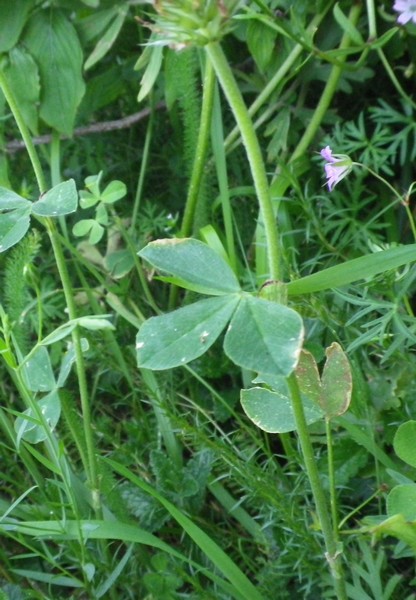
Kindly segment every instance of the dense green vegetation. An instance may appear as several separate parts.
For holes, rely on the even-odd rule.
[[[273,0],[48,0],[0,0],[0,551],[0,599],[223,600],[308,599],[405,600],[415,598],[416,506],[416,352],[416,230],[414,204],[416,10],[412,2]]]

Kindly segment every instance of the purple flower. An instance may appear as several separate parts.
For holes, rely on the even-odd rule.
[[[412,20],[416,24],[416,0],[396,0],[392,8],[400,13],[397,19],[398,23],[403,25],[407,23]]]
[[[325,159],[326,162],[324,166],[329,191],[332,191],[336,184],[340,182],[351,171],[353,163],[348,155],[337,154],[333,155],[331,147],[327,146],[320,151],[321,156]]]

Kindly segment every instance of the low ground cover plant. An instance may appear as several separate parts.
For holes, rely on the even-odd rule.
[[[147,2],[112,0],[0,1],[0,362],[1,366],[0,423],[0,598],[150,599],[407,599],[414,598],[416,537],[415,279],[416,235],[414,204],[416,141],[414,87],[416,12],[413,2],[187,0]]]

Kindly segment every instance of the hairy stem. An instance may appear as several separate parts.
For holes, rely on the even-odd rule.
[[[185,207],[183,219],[181,227],[181,236],[186,237],[192,234],[193,223],[202,177],[204,171],[210,136],[210,128],[214,95],[215,83],[215,74],[211,64],[208,60],[205,66],[205,74],[203,84],[203,95],[199,131],[195,153],[195,157]]]

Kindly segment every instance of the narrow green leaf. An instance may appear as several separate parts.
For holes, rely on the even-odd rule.
[[[374,40],[371,40],[368,42],[371,47],[371,48],[376,49],[382,48],[383,46],[387,44],[390,40],[400,29],[399,27],[392,27],[385,32],[380,36]]]
[[[297,312],[283,305],[258,298],[245,294],[242,299],[232,319],[226,334],[224,344],[224,349],[229,358],[239,366],[261,373],[265,373],[288,376],[295,367],[298,361],[304,334],[302,319]]]
[[[251,600],[248,594],[241,594],[233,589],[228,583],[207,569],[182,554],[152,534],[137,526],[115,520],[108,520],[104,521],[96,520],[78,521],[66,519],[63,521],[26,521],[22,522],[14,521],[4,523],[0,521],[0,532],[12,532],[36,538],[45,538],[59,541],[80,540],[80,528],[83,536],[83,543],[87,539],[120,540],[126,543],[136,543],[159,549],[187,564],[191,564],[196,570],[212,580],[230,596],[238,600]],[[254,590],[254,595],[250,597],[254,600],[264,600],[251,583],[247,579],[249,587]],[[105,460],[116,470],[125,468],[113,461]],[[224,555],[227,560],[234,564],[228,556]]]
[[[40,199],[32,204],[32,213],[40,216],[57,217],[66,215],[76,211],[78,203],[78,196],[75,181],[71,179],[55,186],[44,194],[42,195]]]
[[[115,328],[113,324],[107,319],[100,315],[90,315],[92,316],[87,316],[76,319],[76,323],[80,326],[88,330],[95,331],[99,330],[108,329],[114,330]]]
[[[203,293],[211,295],[217,295],[234,293],[240,291],[238,280],[228,264],[213,250],[205,244],[195,239],[187,238],[183,239],[164,239],[151,242],[137,254],[145,259],[153,266],[162,271],[196,286]]]
[[[77,33],[70,20],[59,10],[49,6],[48,10],[36,11],[31,17],[25,30],[24,43],[36,61],[39,68],[41,83],[41,93],[40,116],[47,124],[64,134],[71,135],[73,131],[76,112],[85,91],[85,86],[82,75],[82,65],[83,61],[82,48]]]
[[[73,577],[69,577],[57,574],[41,572],[28,569],[11,569],[11,571],[21,577],[24,577],[35,581],[39,581],[45,583],[49,585],[56,585],[65,587],[76,588],[80,588],[84,587],[84,582],[78,579]]]
[[[134,484],[158,500],[198,546],[207,557],[217,568],[228,579],[239,595],[237,597],[247,600],[264,600],[261,594],[246,576],[225,552],[201,529],[194,523],[174,505],[166,499],[148,484],[132,473],[124,466],[112,460],[104,459],[116,472],[130,480]]]
[[[97,520],[77,521],[72,521],[66,518],[64,522],[54,521],[30,521],[6,523],[0,523],[0,531],[11,531],[38,538],[46,537],[57,540],[79,539],[81,529],[84,536],[84,540],[89,539],[119,540],[147,545],[157,548],[180,559],[184,559],[183,555],[178,552],[152,534],[142,529],[136,525],[129,524],[114,520],[102,521]]]
[[[333,12],[335,19],[340,26],[343,31],[347,33],[351,40],[355,45],[360,46],[364,45],[364,39],[359,31],[342,11],[340,7],[338,1],[334,7]]]
[[[159,74],[161,68],[163,56],[163,46],[152,46],[149,50],[150,57],[145,71],[140,82],[140,91],[137,99],[139,103],[149,94]],[[135,68],[138,69],[140,62],[140,57],[139,60],[136,64]],[[148,47],[144,50],[147,56]]]
[[[285,379],[282,378],[281,389],[272,391],[264,388],[257,387],[241,390],[241,404],[246,414],[255,425],[264,431],[271,433],[284,433],[296,430],[296,422],[294,417],[292,405]],[[310,424],[322,419],[323,414],[318,405],[314,403],[307,398],[302,396],[302,400],[307,423]]]
[[[287,290],[289,295],[296,295],[305,294],[328,289],[334,289],[362,279],[370,279],[376,275],[402,266],[410,263],[416,261],[416,244],[411,244],[397,247],[375,253],[370,255],[357,258],[319,272],[291,282],[287,283]]]
[[[101,36],[97,44],[85,62],[84,68],[87,70],[93,66],[106,55],[113,45],[124,23],[128,10],[119,5],[116,17],[111,23],[106,31]]]
[[[105,31],[110,25],[118,13],[117,5],[110,8],[97,11],[95,11],[91,14],[78,20],[77,27],[80,32],[82,41],[90,43],[93,39],[103,35]],[[96,4],[99,5],[100,0],[96,0]]]
[[[40,341],[40,344],[44,345],[44,346],[52,344],[66,337],[71,334],[76,325],[75,321],[69,321],[60,326],[54,330],[48,335]]]
[[[344,413],[347,411],[351,400],[352,388],[352,374],[350,365],[347,357],[339,344],[335,342],[325,350],[327,358],[322,375],[322,384],[321,407],[325,414],[327,419],[331,419]]]
[[[150,318],[141,327],[137,335],[136,343],[138,366],[155,370],[161,370],[175,367],[186,364],[205,353],[215,341],[227,324],[240,299],[239,295],[227,295],[202,300],[164,315]]]
[[[410,420],[401,424],[397,430],[393,442],[395,452],[400,459],[413,467],[416,467],[416,446],[415,442],[416,438],[416,420]]]

